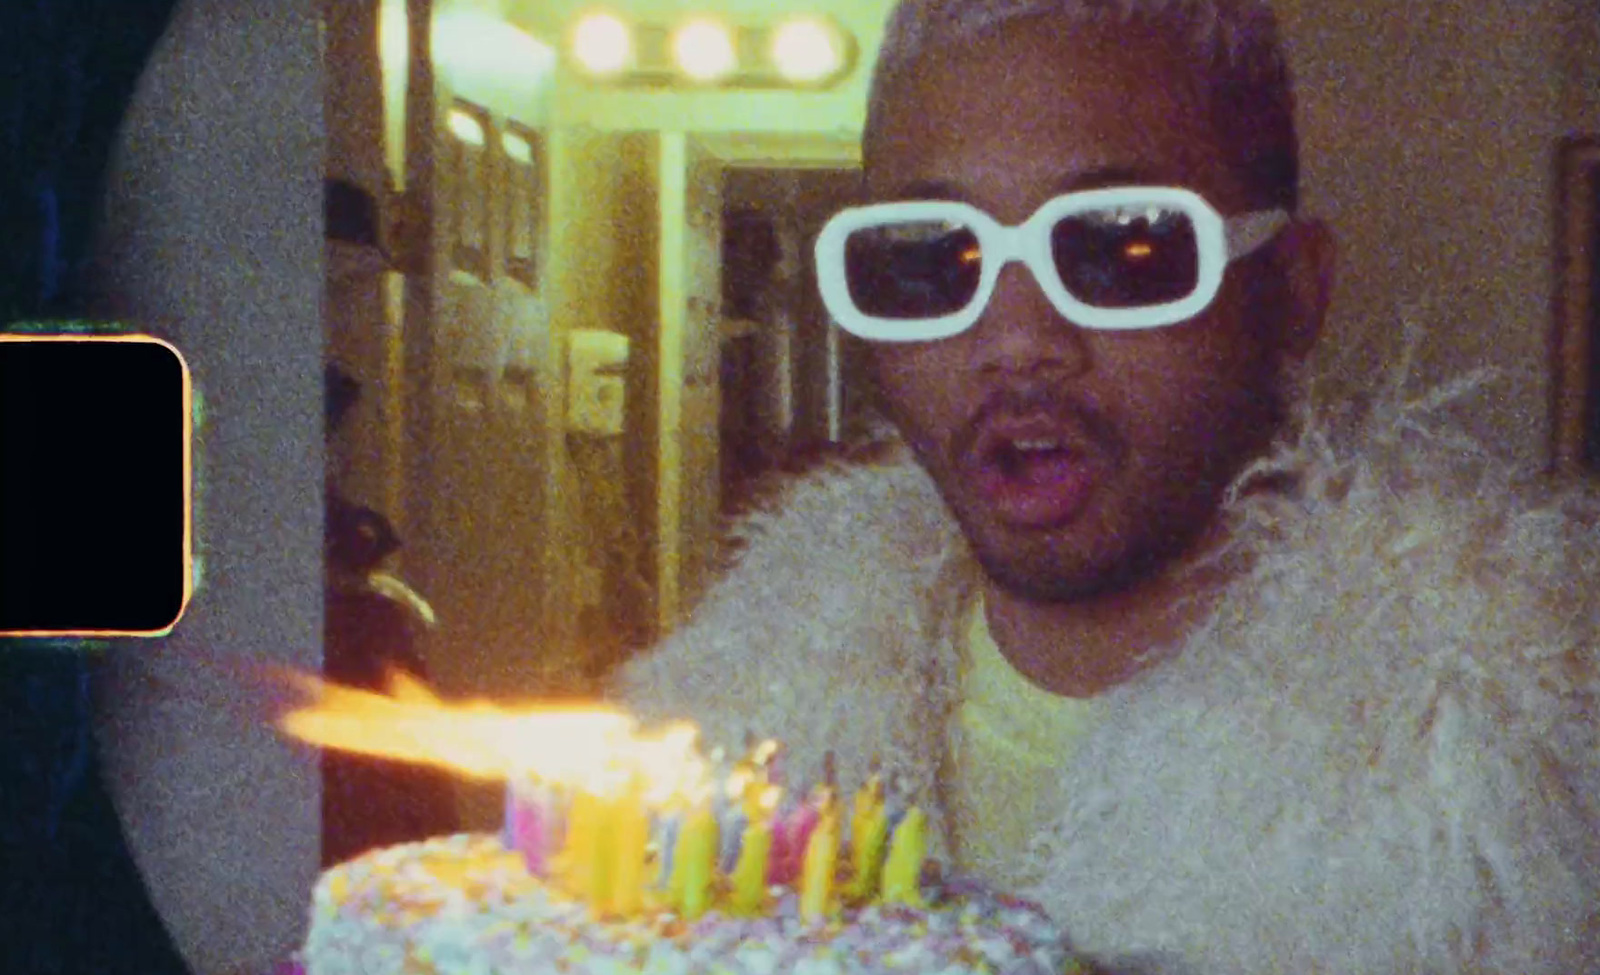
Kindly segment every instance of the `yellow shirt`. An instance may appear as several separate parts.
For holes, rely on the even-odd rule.
[[[958,867],[1014,889],[1031,881],[1028,847],[1036,829],[1053,821],[1060,805],[1060,770],[1094,720],[1095,702],[1056,695],[1036,686],[1016,671],[1002,655],[990,633],[981,595],[966,617],[959,706],[956,711],[951,744],[953,759],[949,793]]]

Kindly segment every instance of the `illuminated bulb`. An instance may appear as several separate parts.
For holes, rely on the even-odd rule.
[[[485,134],[481,123],[470,115],[459,110],[452,110],[448,117],[448,126],[450,130],[461,142],[472,145],[481,146],[485,145]]]
[[[681,69],[690,77],[699,81],[712,81],[731,73],[737,63],[733,42],[727,29],[714,21],[698,20],[685,25],[676,33],[673,43],[674,55]]]
[[[592,14],[579,22],[573,34],[572,43],[574,57],[590,72],[597,75],[614,74],[626,67],[632,55],[630,33],[626,24],[616,17],[608,14]]]
[[[801,20],[788,23],[778,30],[773,39],[772,58],[779,71],[784,77],[796,82],[811,82],[823,79],[838,69],[840,62],[840,52],[831,31],[815,20]]]

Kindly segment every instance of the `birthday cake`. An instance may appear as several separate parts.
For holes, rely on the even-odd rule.
[[[467,834],[380,850],[326,871],[316,886],[311,928],[302,958],[307,975],[541,975],[545,973],[777,975],[842,975],[848,973],[1055,975],[1079,971],[1058,934],[1040,911],[973,888],[930,889],[924,906],[868,904],[809,921],[801,918],[797,891],[784,891],[758,916],[736,916],[714,908],[692,922],[669,909],[608,918],[529,873],[520,857],[492,836]]]
[[[500,835],[462,834],[371,851],[323,872],[314,889],[309,933],[297,963],[309,975],[837,975],[896,972],[912,975],[1058,975],[1082,971],[1046,915],[1031,905],[943,877],[925,859],[927,819],[894,777],[875,774],[845,803],[830,762],[809,789],[787,780],[778,743],[748,741],[746,756],[729,766],[720,750],[702,757],[689,724],[642,736],[626,715],[589,710],[519,713],[479,705],[451,710],[418,686],[401,686],[387,699],[345,689],[318,687],[320,702],[286,717],[281,726],[304,741],[441,764],[505,782],[506,812]]]

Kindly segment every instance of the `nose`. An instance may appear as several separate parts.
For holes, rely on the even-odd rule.
[[[1082,373],[1090,365],[1089,351],[1083,330],[1059,314],[1025,265],[1014,261],[1001,271],[994,293],[972,331],[974,347],[973,363],[981,372],[1022,377],[1047,374],[1064,378]]]

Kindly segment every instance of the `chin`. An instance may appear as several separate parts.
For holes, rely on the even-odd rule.
[[[987,558],[980,553],[977,560],[986,575],[997,587],[1026,602],[1057,604],[1084,602],[1130,589],[1152,573],[1144,567],[1129,565],[1110,567],[1094,565],[1043,565],[1033,562],[1024,563],[1014,558]]]
[[[1018,539],[1015,534],[993,525],[979,526],[965,520],[961,521],[977,561],[987,577],[1001,589],[1027,602],[1059,604],[1081,602],[1132,590],[1148,579],[1159,575],[1183,554],[1193,539],[1192,533],[1161,531],[1137,533],[1113,526],[1083,524],[1058,530],[1046,538]]]

